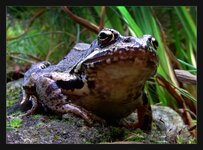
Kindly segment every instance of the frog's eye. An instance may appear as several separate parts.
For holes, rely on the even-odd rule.
[[[150,35],[145,35],[145,37],[147,37],[148,42],[149,40],[150,45],[154,47],[155,51],[158,47],[158,43],[156,39]]]
[[[110,41],[114,39],[114,36],[112,32],[110,31],[101,31],[98,36],[98,39],[101,41],[107,40]]]
[[[153,37],[151,39],[151,43],[156,50],[158,48],[158,44],[157,40]]]
[[[107,30],[103,30],[105,31],[101,31],[98,36],[98,39],[99,43],[103,44],[107,43],[106,44],[109,42],[110,42],[114,40],[114,35],[111,31]]]

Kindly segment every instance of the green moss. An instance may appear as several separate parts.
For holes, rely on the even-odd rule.
[[[162,139],[160,141],[160,137],[159,134],[162,135],[158,132],[156,132],[155,136],[152,132],[150,133],[146,133],[141,130],[142,129],[137,129],[135,130],[128,130],[125,135],[124,141],[128,141],[139,142],[144,143],[159,144],[163,144],[167,143],[166,141]]]
[[[126,135],[125,141],[130,141],[143,142],[146,138],[145,137],[145,133],[142,131],[138,129],[134,131],[130,133],[130,132],[127,134]]]
[[[15,129],[21,127],[22,119],[18,118],[13,118],[15,119],[11,119],[10,121],[7,121],[7,125],[8,129],[11,128]]]
[[[35,119],[40,119],[42,116],[38,114],[34,115],[32,115],[32,118]]]
[[[93,143],[89,141],[85,141],[84,144],[93,144]]]
[[[177,136],[177,144],[197,144],[197,140],[195,138],[185,139],[183,137],[179,136]]]
[[[11,114],[8,118],[7,122],[5,123],[7,123],[6,126],[6,131],[11,131],[16,129],[17,128],[21,127],[22,119],[20,118],[15,117],[18,116],[19,116],[23,113],[19,111],[15,111],[17,112]]]
[[[110,131],[111,135],[110,135],[113,140],[122,140],[125,134],[125,132],[124,128],[116,127],[111,126],[110,129]]]
[[[15,104],[19,102],[20,101],[21,93],[22,92],[21,88],[17,87],[15,88],[13,84],[13,88],[11,85],[8,85],[6,92],[6,107],[7,109],[11,107]]]
[[[59,136],[55,134],[54,137],[55,140],[59,140],[61,138]]]
[[[195,138],[190,140],[186,143],[189,144],[197,144],[197,140]]]
[[[10,127],[6,127],[6,132],[9,132],[14,130],[14,128]]]
[[[17,111],[11,114],[12,117],[18,116],[23,114],[22,113],[21,111]]]
[[[42,128],[44,125],[44,123],[40,123],[42,122],[38,123],[35,127],[37,128],[35,129]]]
[[[6,108],[10,108],[12,106],[16,103],[16,101],[6,100]]]

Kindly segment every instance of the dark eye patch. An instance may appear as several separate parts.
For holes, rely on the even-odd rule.
[[[153,40],[152,43],[155,49],[159,48],[158,47],[158,42],[155,40]]]
[[[107,34],[103,32],[99,34],[99,39],[102,40],[103,40],[109,37],[111,35],[107,35]]]
[[[68,90],[81,89],[84,85],[83,81],[79,79],[75,79],[77,80],[62,81],[64,80],[57,80],[56,83],[58,86],[58,87]]]

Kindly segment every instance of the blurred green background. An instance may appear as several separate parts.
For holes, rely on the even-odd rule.
[[[70,15],[66,13],[62,7],[20,7],[8,6],[7,9],[6,23],[7,31],[7,44],[6,49],[7,59],[6,63],[7,67],[7,81],[11,81],[23,77],[24,72],[29,68],[31,64],[43,60],[47,60],[54,64],[60,61],[76,43],[81,42],[90,43],[97,38],[97,33],[103,26],[106,27],[116,29],[123,35],[130,35],[140,37],[144,34],[151,34],[157,39],[159,44],[158,53],[160,60],[160,64],[157,73],[167,81],[165,84],[171,87],[172,89],[163,86],[156,78],[152,78],[146,85],[145,89],[148,94],[152,104],[159,104],[169,106],[180,112],[183,108],[183,118],[187,124],[192,124],[187,122],[188,118],[184,116],[184,112],[189,112],[192,117],[192,121],[196,121],[196,85],[186,84],[177,81],[173,70],[176,69],[186,70],[196,76],[197,33],[197,26],[196,22],[197,14],[197,8],[189,6],[174,7],[158,6],[154,7],[130,6],[131,7],[117,6],[113,6],[103,7],[99,6],[91,7],[68,7],[68,9],[75,16],[79,17],[80,20],[90,23],[85,26],[85,25],[73,19]]]

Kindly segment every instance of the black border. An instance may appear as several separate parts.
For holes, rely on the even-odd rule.
[[[6,27],[5,6],[3,5],[4,4],[0,5],[0,9],[2,12],[0,13],[1,23],[2,21],[0,28],[1,26],[0,35],[1,35],[0,38],[1,43],[0,46],[1,46],[0,51],[1,60],[0,63],[1,68],[0,79],[1,83],[0,84],[0,90],[1,88],[0,97],[1,98],[0,101],[0,133],[2,137],[1,139],[0,137],[0,142],[2,143],[4,142],[4,138],[6,134],[6,130],[5,132],[6,126],[6,100],[5,102],[6,92],[6,59]]]
[[[97,6],[104,5],[123,5],[127,6],[134,5],[140,5],[144,6],[155,5],[178,5],[176,6],[185,5],[191,5],[189,6],[197,5],[198,0],[111,0],[107,1],[103,0],[94,0],[90,1],[80,0],[45,0],[38,2],[40,1],[34,0],[36,1],[16,0],[6,0],[6,4],[9,5],[14,5],[12,4],[19,5],[55,5],[53,6],[62,5],[67,5],[84,6],[88,6],[93,5]]]
[[[0,80],[1,81],[0,86],[0,115],[1,122],[0,123],[0,143],[4,145],[5,147],[13,149],[19,149],[24,147],[27,149],[33,148],[34,149],[41,147],[41,145],[37,144],[33,145],[33,144],[26,145],[21,144],[15,145],[17,144],[6,144],[6,103],[5,99],[6,95],[6,55],[6,16],[6,6],[16,6],[14,5],[23,6],[59,6],[63,5],[80,6],[87,6],[116,5],[120,5],[129,6],[133,5],[150,6],[150,5],[157,6],[181,6],[185,5],[192,6],[198,6],[198,24],[197,28],[198,32],[198,60],[197,58],[198,74],[197,76],[198,80],[198,117],[201,119],[198,119],[198,144],[192,145],[178,145],[164,144],[163,146],[158,144],[153,145],[108,145],[108,147],[113,149],[118,148],[124,146],[126,146],[122,148],[132,147],[130,148],[138,148],[141,146],[141,148],[151,148],[149,149],[158,148],[165,148],[166,146],[170,148],[177,148],[177,149],[181,148],[188,149],[195,148],[195,149],[200,147],[202,142],[201,141],[201,133],[202,127],[201,118],[201,106],[203,106],[202,101],[203,99],[201,93],[201,89],[203,89],[201,82],[202,72],[203,69],[199,69],[203,63],[201,58],[203,55],[200,54],[202,50],[201,44],[203,39],[199,37],[202,36],[202,22],[200,21],[202,18],[200,12],[202,8],[198,3],[201,0],[127,0],[113,0],[109,1],[99,0],[86,1],[82,0],[43,0],[39,1],[35,0],[36,1],[22,0],[5,0],[1,1],[0,8],[0,23],[1,21],[0,28],[1,26],[0,33],[1,37],[0,42],[0,55],[1,59],[0,64],[1,67]],[[72,145],[68,144],[58,145],[49,144],[48,148],[51,148],[53,145],[53,149],[58,148],[56,149],[67,148],[82,148],[82,149],[86,148],[91,149],[91,148],[96,149],[100,148],[102,149],[107,148],[106,145],[87,145],[89,144],[83,145]],[[42,148],[48,147],[46,145],[42,145]]]

